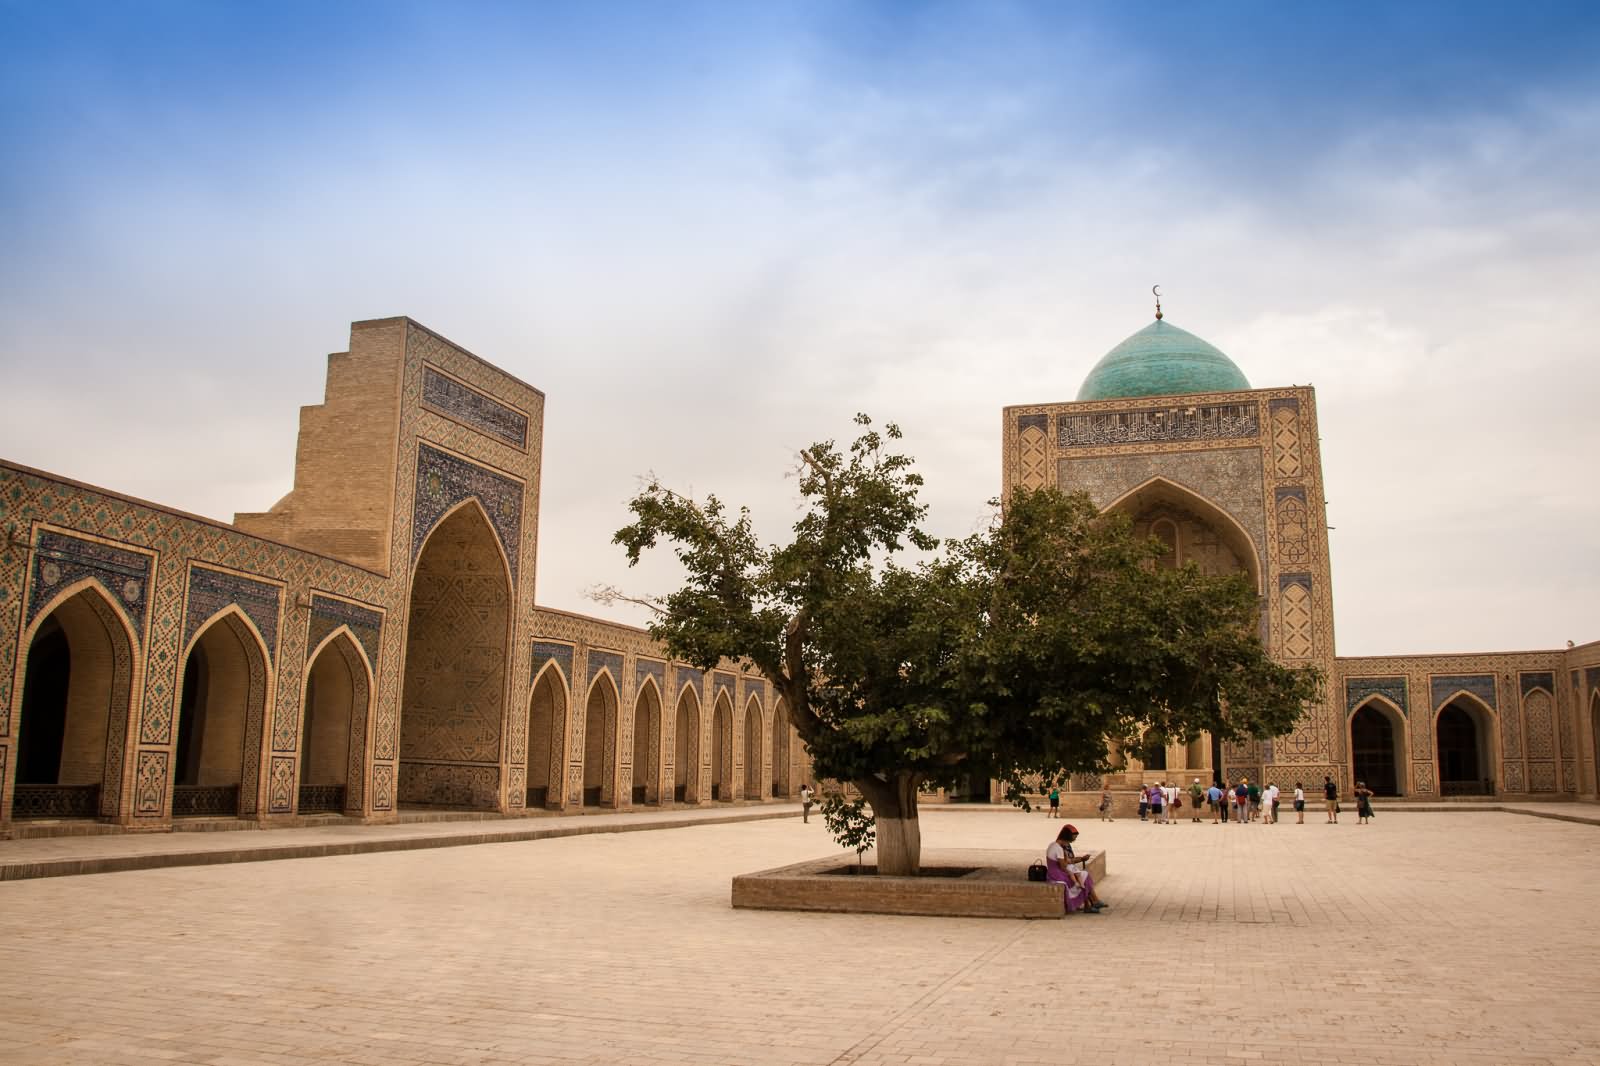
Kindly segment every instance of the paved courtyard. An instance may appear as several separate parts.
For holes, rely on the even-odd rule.
[[[1079,822],[1085,845],[1111,849],[1110,912],[1053,923],[733,911],[728,904],[731,876],[827,853],[832,847],[819,820],[760,821],[431,850],[29,880],[0,883],[0,1061],[10,1064],[185,1063],[444,1063],[1061,1064],[1563,1064],[1600,1062],[1600,930],[1600,828],[1499,813],[1381,813],[1375,825],[1323,825],[1321,813],[1279,827]],[[924,846],[1041,850],[1056,826],[1036,813],[937,809],[924,815]]]

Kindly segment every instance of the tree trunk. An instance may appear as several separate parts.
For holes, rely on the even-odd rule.
[[[895,775],[887,781],[874,777],[857,780],[856,784],[872,807],[875,820],[877,865],[879,873],[884,875],[915,876],[920,872],[921,837],[917,806],[918,782],[914,775]]]

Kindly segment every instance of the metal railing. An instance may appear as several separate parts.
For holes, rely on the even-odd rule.
[[[180,786],[174,786],[173,817],[203,816],[208,817],[237,817],[239,785],[215,786]]]
[[[1493,780],[1482,780],[1478,781],[1441,781],[1441,795],[1446,797],[1453,796],[1493,796],[1495,792],[1495,786]]]
[[[12,818],[17,819],[90,818],[98,816],[101,785],[60,785],[16,784],[14,792]]]
[[[341,813],[344,808],[346,789],[344,785],[331,785],[303,784],[299,786],[298,809],[299,813]]]

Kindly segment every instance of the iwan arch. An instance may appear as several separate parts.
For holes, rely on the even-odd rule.
[[[783,707],[763,678],[729,661],[706,673],[672,659],[641,630],[535,605],[543,394],[406,318],[354,323],[348,351],[329,357],[325,402],[302,410],[293,490],[270,510],[219,523],[0,461],[0,835],[77,820],[159,831],[187,819],[246,825],[294,824],[308,817],[394,820],[405,808],[530,811],[750,802],[794,795],[811,770]],[[1003,414],[1003,484],[1081,488],[1169,546],[1168,563],[1247,573],[1261,594],[1263,639],[1280,658],[1320,664],[1331,678],[1329,697],[1287,738],[1222,748],[1204,738],[1126,759],[1113,784],[1212,771],[1315,781],[1324,773],[1406,795],[1595,796],[1600,700],[1600,643],[1562,651],[1361,659],[1335,657],[1316,412],[1311,388],[1253,389],[1223,353],[1160,320],[1115,348],[1091,374],[1076,402],[1008,407]]]
[[[1111,753],[1116,774],[1075,782],[1084,789],[1217,776],[1320,786],[1324,774],[1340,782],[1346,796],[1359,778],[1380,794],[1426,798],[1494,794],[1527,798],[1596,797],[1600,730],[1600,642],[1561,650],[1453,655],[1344,658],[1335,654],[1327,529],[1314,392],[1310,387],[1253,389],[1239,368],[1217,348],[1163,320],[1158,307],[1156,320],[1120,343],[1093,367],[1074,401],[1007,407],[1002,416],[1003,485],[1084,490],[1104,509],[1128,513],[1137,528],[1168,545],[1167,565],[1195,563],[1206,573],[1245,572],[1261,594],[1261,638],[1279,660],[1316,664],[1328,677],[1327,697],[1290,735],[1256,743],[1217,745],[1208,737],[1145,751]]]
[[[518,812],[757,801],[794,795],[810,769],[766,680],[731,662],[705,673],[672,660],[641,630],[534,605],[544,395],[406,318],[355,323],[347,352],[330,356],[325,401],[302,411],[293,491],[269,511],[217,523],[11,464],[0,467],[0,834],[45,822],[92,820],[137,829],[164,829],[183,819],[293,824],[308,816],[389,820],[408,807]]]

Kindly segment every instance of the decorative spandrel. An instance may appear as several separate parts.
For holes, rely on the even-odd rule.
[[[419,442],[412,533],[412,560],[416,559],[428,535],[442,516],[465,499],[476,498],[483,508],[505,553],[514,587],[519,567],[523,501],[524,491],[521,483]]]

